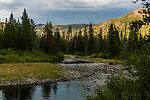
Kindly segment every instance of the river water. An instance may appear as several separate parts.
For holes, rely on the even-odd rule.
[[[74,81],[70,82],[59,82],[54,84],[50,84],[36,85],[22,86],[4,87],[0,88],[0,100],[84,100],[84,97],[87,95],[91,94],[93,90],[87,86],[86,86],[81,83],[77,81]]]
[[[70,81],[64,82],[59,82],[54,84],[50,83],[48,83],[40,85],[35,85],[19,86],[1,87],[0,88],[0,100],[85,100],[85,98],[88,94],[89,95],[93,94],[94,88],[98,85],[104,85],[104,79],[105,79],[111,74],[109,73],[101,73],[98,72],[94,74],[94,76],[85,77],[78,79]],[[94,72],[98,70],[100,67],[106,69],[106,64],[99,64],[95,63],[95,64],[86,63],[84,64],[70,64],[72,65],[66,64],[60,64],[61,66],[65,66],[64,67],[69,65],[69,67],[72,66],[72,68],[80,67],[84,67],[80,69],[83,69],[85,66],[85,70],[89,69],[91,73],[92,68]],[[97,66],[98,69],[94,69],[94,66]],[[107,70],[106,72],[108,72]]]

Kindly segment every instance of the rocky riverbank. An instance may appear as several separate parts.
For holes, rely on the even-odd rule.
[[[118,64],[119,65],[112,65],[108,63],[99,63],[94,61],[82,60],[81,62],[77,60],[78,61],[76,64],[75,59],[71,60],[73,59],[65,59],[64,62],[59,64],[59,66],[61,66],[68,70],[68,74],[67,78],[71,79],[72,80],[77,79],[75,80],[86,82],[88,82],[88,85],[94,85],[92,84],[98,85],[96,84],[101,85],[105,85],[106,82],[108,78],[114,75],[123,74],[127,74],[127,71],[125,70],[123,70],[123,66]]]
[[[98,63],[94,61],[83,60],[79,59],[66,58],[62,63],[56,64],[62,67],[65,71],[60,72],[59,75],[62,75],[58,78],[31,78],[29,77],[22,80],[13,80],[4,82],[3,83],[1,79],[0,87],[1,86],[7,86],[24,85],[31,85],[47,83],[52,83],[66,81],[77,80],[81,81],[86,80],[90,80],[94,82],[91,82],[91,84],[96,83],[102,85],[104,85],[108,77],[110,77],[115,74],[116,75],[120,73],[127,73],[123,70],[121,65],[111,65],[108,63]]]

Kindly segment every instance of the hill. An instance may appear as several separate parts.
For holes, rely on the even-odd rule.
[[[69,27],[72,27],[73,32],[78,31],[76,30],[82,29],[89,26],[87,25],[89,24],[71,24],[67,25],[55,25],[53,26],[54,32],[57,27],[60,31],[60,32],[64,31],[65,33],[67,31]],[[39,35],[43,34],[43,29],[45,25],[46,24],[37,24],[36,27],[37,34]]]
[[[128,13],[124,16],[119,18],[110,19],[106,21],[96,25],[94,25],[94,28],[95,34],[98,33],[100,28],[102,28],[103,31],[103,35],[106,35],[108,31],[109,26],[111,23],[115,24],[115,25],[118,29],[124,33],[126,29],[127,34],[128,32],[129,34],[129,29],[128,29],[130,21],[131,22],[137,20],[142,20],[144,15],[146,15],[143,8],[139,8],[141,9],[138,9],[134,11],[132,11]],[[147,34],[148,30],[149,32],[150,26],[148,25],[143,25],[141,29],[140,30],[140,31],[142,34],[143,35]]]

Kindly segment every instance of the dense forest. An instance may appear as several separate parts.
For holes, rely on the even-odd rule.
[[[75,32],[72,31],[72,27],[68,28],[67,32],[60,32],[58,28],[54,30],[52,23],[48,21],[44,28],[44,33],[41,37],[36,34],[36,25],[33,20],[29,18],[27,13],[25,9],[24,11],[20,22],[20,19],[16,20],[13,16],[12,12],[9,18],[10,19],[6,19],[5,24],[2,25],[2,28],[0,32],[0,48],[3,49],[10,49],[18,51],[29,51],[27,52],[39,51],[43,52],[47,54],[54,54],[58,52],[70,53],[83,54],[89,54],[97,52],[97,53],[101,52],[104,54],[100,56],[106,58],[106,57],[110,58],[112,57],[119,56],[122,51],[126,49],[126,50],[134,52],[135,51],[141,50],[142,46],[149,45],[150,41],[150,34],[148,34],[143,37],[139,30],[140,29],[142,25],[149,24],[149,17],[145,16],[143,20],[136,20],[132,22],[129,23],[129,29],[130,31],[128,35],[125,31],[124,35],[123,32],[117,29],[115,25],[112,23],[109,27],[107,35],[103,36],[102,29],[100,28],[97,36],[94,35],[94,31],[92,23],[89,24],[89,26]],[[149,11],[145,10],[143,12],[148,13],[145,15],[148,15]]]

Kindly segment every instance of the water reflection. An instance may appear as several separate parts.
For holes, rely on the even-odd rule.
[[[4,87],[0,87],[0,100],[84,100],[84,99],[81,95],[82,92],[86,90],[80,83],[61,82],[63,83],[47,84],[39,85],[23,86]]]
[[[41,86],[42,91],[42,95],[44,98],[45,99],[49,99],[50,95],[51,89],[52,86],[49,84],[45,84]]]
[[[34,91],[34,86],[14,86],[12,87],[1,87],[0,89],[2,92],[2,96],[4,100],[26,100],[29,99],[27,100],[32,100],[32,96]]]
[[[49,100],[50,98],[51,93],[52,91],[54,95],[57,95],[57,83],[53,84],[45,84],[41,85],[42,97],[43,95],[44,99]]]
[[[57,83],[53,85],[54,96],[55,94],[56,96],[57,90]]]

